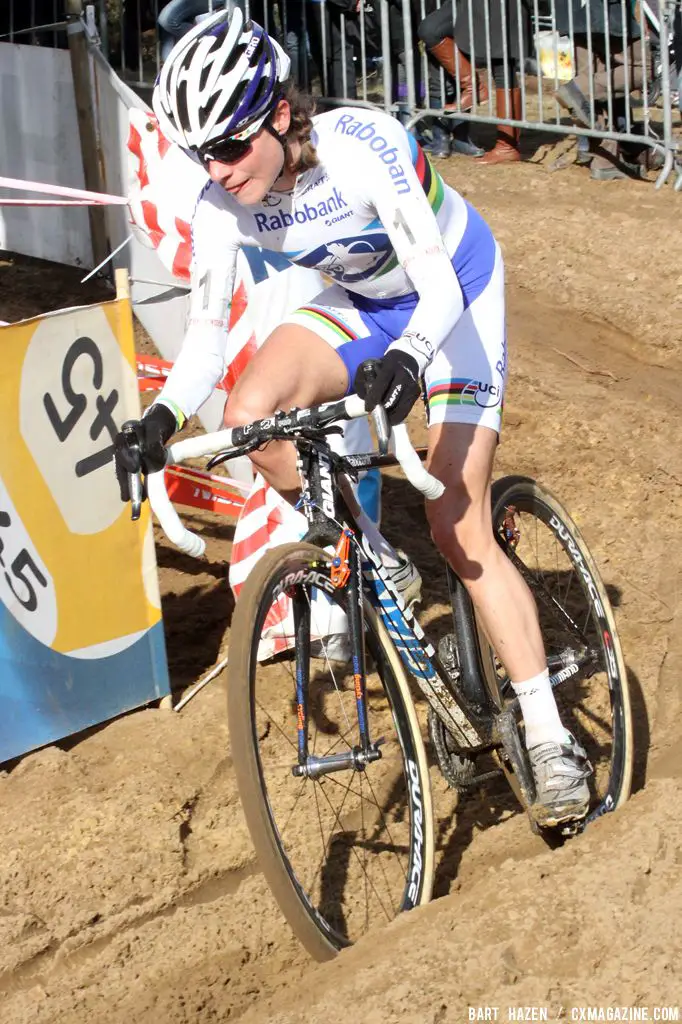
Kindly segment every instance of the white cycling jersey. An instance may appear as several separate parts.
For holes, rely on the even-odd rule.
[[[224,373],[228,342],[227,327],[238,249],[253,245],[284,255],[291,262],[323,272],[346,294],[356,310],[382,311],[381,328],[390,336],[391,348],[402,348],[415,357],[423,373],[463,313],[490,283],[500,253],[488,226],[464,198],[442,181],[417,144],[398,121],[381,112],[357,108],[341,108],[315,116],[312,139],[320,163],[301,174],[291,192],[270,191],[259,204],[243,206],[219,185],[209,181],[199,197],[192,223],[193,262],[189,325],[186,340],[159,399],[175,409],[179,422],[196,411]],[[409,311],[391,322],[392,308]],[[311,315],[320,316],[319,308],[312,307]]]

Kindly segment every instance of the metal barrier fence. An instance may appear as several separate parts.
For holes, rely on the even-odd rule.
[[[682,190],[682,141],[677,133],[675,105],[682,105],[682,0],[237,0],[244,10],[280,40],[291,56],[293,73],[301,85],[317,95],[321,106],[341,103],[380,107],[399,116],[408,129],[418,132],[460,121],[505,126],[512,134],[521,129],[581,137],[592,145],[617,144],[624,151],[652,153],[660,168],[655,187],[660,187],[676,168],[676,189]],[[224,5],[221,0],[93,0],[89,16],[97,24],[104,52],[128,83],[140,89],[149,89],[174,38],[163,27],[178,33],[196,16]],[[67,0],[11,0],[0,16],[0,39],[66,46],[64,14]]]
[[[544,20],[540,15],[538,0],[453,0],[451,34],[468,56],[468,61],[455,60],[454,75],[446,76],[441,68],[437,88],[438,104],[429,101],[426,52],[422,58],[427,87],[424,104],[409,121],[410,128],[427,115],[442,115],[447,76],[455,86],[454,108],[458,119],[578,136],[638,149],[647,148],[657,153],[660,170],[656,183],[659,188],[677,164],[677,190],[682,189],[682,138],[675,138],[672,103],[682,104],[671,88],[673,60],[682,83],[682,3],[678,0],[632,3],[628,0],[553,0],[545,5]],[[470,106],[461,101],[466,89],[474,102]],[[529,63],[536,74],[531,78],[526,74]],[[530,91],[529,80],[537,86]],[[419,99],[412,93],[410,103]]]

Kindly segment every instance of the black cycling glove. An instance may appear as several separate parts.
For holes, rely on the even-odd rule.
[[[365,400],[367,412],[371,412],[378,404],[384,405],[390,425],[394,426],[404,420],[419,397],[421,388],[418,362],[414,357],[399,349],[389,349],[381,359],[373,361],[376,373],[373,380],[368,382],[364,368],[365,364],[360,364],[356,373],[353,390]]]
[[[118,433],[114,441],[115,450],[114,461],[122,501],[126,502],[130,500],[128,473],[134,473],[141,470],[143,474],[160,470],[165,466],[167,454],[165,444],[176,430],[176,418],[172,411],[164,404],[154,404],[141,420],[131,421],[139,446],[139,450],[129,446],[126,436],[122,431]]]

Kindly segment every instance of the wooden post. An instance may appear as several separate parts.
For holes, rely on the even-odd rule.
[[[117,268],[114,275],[115,279],[116,295],[116,299],[130,299],[130,286],[127,268]]]
[[[85,187],[91,191],[103,192],[102,177],[97,142],[92,96],[89,59],[81,16],[82,12],[82,0],[67,0],[66,4],[68,24],[67,30],[84,174]],[[106,228],[105,209],[100,206],[90,206],[88,209],[93,253],[95,266],[107,257],[109,250]]]

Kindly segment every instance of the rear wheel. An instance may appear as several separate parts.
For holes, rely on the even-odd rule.
[[[293,775],[299,763],[296,678],[308,678],[308,753],[318,759],[349,752],[360,745],[354,680],[343,609],[348,593],[329,584],[330,555],[310,544],[288,544],[268,552],[253,569],[239,597],[231,628],[228,669],[228,716],[235,770],[244,812],[260,864],[273,893],[296,936],[316,959],[327,959],[377,925],[430,899],[433,875],[434,833],[427,763],[418,722],[401,662],[373,608],[365,608],[365,639],[368,656],[367,705],[371,741],[382,739],[379,758],[361,768],[349,767],[313,778]]]
[[[590,783],[592,797],[587,821],[622,805],[630,794],[633,758],[633,736],[627,675],[608,594],[590,552],[575,523],[557,500],[533,480],[522,477],[507,477],[496,482],[493,488],[493,526],[496,539],[528,583],[537,604],[543,638],[562,722],[585,748],[594,770]],[[497,662],[494,681],[501,706],[514,699],[509,680]]]

